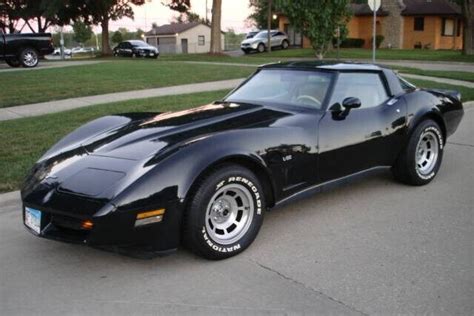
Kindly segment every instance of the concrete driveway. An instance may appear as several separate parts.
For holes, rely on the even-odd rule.
[[[100,63],[105,61],[97,60],[90,60],[58,61],[50,61],[40,60],[38,66],[34,68],[12,68],[2,61],[0,64],[0,73],[12,72],[19,71],[28,71],[41,69],[58,68],[73,66],[77,66],[95,64]]]
[[[151,260],[139,260],[84,247],[35,238],[22,227],[20,205],[17,198],[0,205],[0,305],[4,315],[38,314],[59,315],[65,314],[114,315],[180,313],[232,315],[251,314],[399,314],[472,315],[474,311],[474,233],[473,224],[474,190],[474,108],[470,107],[460,128],[447,144],[442,168],[436,179],[428,186],[412,187],[394,183],[388,173],[362,180],[267,213],[264,225],[255,243],[244,253],[234,258],[218,262],[205,261],[184,250],[170,256]]]

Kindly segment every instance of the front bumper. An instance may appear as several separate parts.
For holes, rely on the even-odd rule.
[[[29,203],[24,203],[23,210],[23,222],[25,223],[25,208],[32,208],[41,212],[40,227],[39,234],[25,224],[27,230],[38,237],[70,243],[89,245],[93,247],[138,257],[150,257],[169,253],[174,251],[179,247],[180,237],[181,203],[177,201],[162,204],[166,211],[161,222],[135,227],[136,217],[140,210],[130,210],[126,211],[114,208],[110,203],[100,210],[97,214],[105,214],[89,216],[80,215],[61,210],[36,205]],[[87,220],[91,221],[94,226],[90,229],[84,229],[81,224]]]

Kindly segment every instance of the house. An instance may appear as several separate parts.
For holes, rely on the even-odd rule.
[[[190,23],[174,23],[158,26],[154,26],[150,31],[145,33],[145,39],[148,44],[159,48],[160,53],[179,53],[205,53],[210,52],[211,26],[198,22],[192,22]],[[222,31],[221,36],[222,47],[224,47],[224,34]]]
[[[381,47],[411,49],[416,48],[439,49],[462,49],[463,21],[460,7],[448,0],[384,0],[381,7],[377,13],[377,35],[385,36]],[[364,39],[364,48],[371,48],[372,34],[373,13],[367,4],[350,4],[352,15],[347,25],[349,38],[357,38]],[[307,48],[311,47],[310,42],[294,30],[285,15],[279,15],[279,29],[288,34],[291,45]]]

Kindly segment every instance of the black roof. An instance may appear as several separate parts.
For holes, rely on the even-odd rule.
[[[350,9],[354,16],[372,16],[373,12],[370,8],[368,4],[358,4],[352,3],[354,4],[350,4]],[[381,6],[377,11],[377,15],[380,16],[386,16],[390,13],[382,7],[384,6]]]
[[[268,64],[260,66],[260,68],[296,69],[318,69],[340,71],[348,70],[365,71],[380,71],[384,69],[382,66],[374,64],[351,62],[329,61],[291,61],[287,62],[281,62]]]
[[[201,24],[206,25],[200,22],[192,22],[190,23],[175,23],[167,24],[152,28],[152,30],[148,32],[144,33],[147,35],[173,35],[181,33],[197,26]]]
[[[461,15],[461,8],[456,4],[450,1],[446,0],[404,0],[405,9],[402,11],[402,15],[408,16],[413,15],[439,15],[443,16],[456,15]]]

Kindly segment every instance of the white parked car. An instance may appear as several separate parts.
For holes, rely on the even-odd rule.
[[[268,37],[268,31],[261,31],[253,37],[246,39],[241,43],[241,47],[242,51],[246,54],[250,53],[252,51],[256,51],[262,53],[267,49],[268,40],[267,35]],[[271,47],[274,48],[279,47],[277,48],[287,49],[289,46],[288,36],[284,33],[280,31],[276,30],[272,30],[270,34],[271,34]]]

